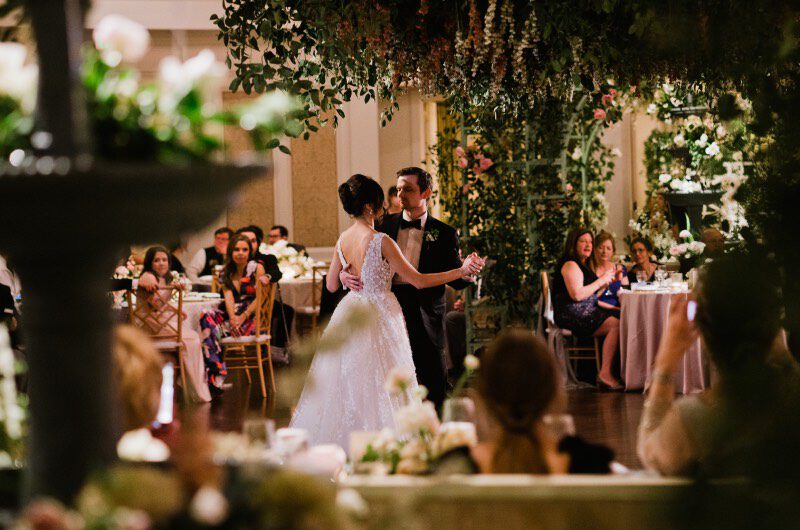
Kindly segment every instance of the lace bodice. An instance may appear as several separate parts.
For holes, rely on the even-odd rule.
[[[392,272],[389,263],[383,259],[381,249],[381,243],[382,239],[386,234],[380,233],[376,233],[368,245],[365,254],[361,271],[361,278],[363,289],[356,294],[367,297],[376,297],[381,296],[390,291],[391,287]],[[343,267],[347,265],[341,250],[340,245],[337,241],[337,249]]]

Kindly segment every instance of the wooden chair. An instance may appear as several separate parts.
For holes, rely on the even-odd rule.
[[[167,354],[174,354],[177,361],[177,368],[180,374],[182,386],[185,393],[187,388],[183,352],[185,348],[182,335],[184,317],[183,312],[183,289],[177,286],[169,286],[156,289],[160,292],[169,291],[169,296],[166,302],[159,306],[144,302],[135,297],[132,288],[126,291],[129,315],[129,323],[137,327],[152,337],[153,346],[160,352]],[[155,292],[152,296],[159,296]]]
[[[211,293],[220,293],[220,271],[216,269],[212,273]]]
[[[224,338],[220,341],[223,351],[223,360],[226,364],[228,370],[245,370],[249,384],[252,380],[249,369],[258,367],[262,397],[267,397],[263,363],[267,362],[269,366],[270,386],[273,396],[276,390],[271,348],[271,326],[275,295],[277,287],[276,283],[263,284],[259,281],[256,287],[256,306],[254,318],[255,334],[246,336]],[[261,353],[266,347],[266,360]]]
[[[311,288],[312,292],[311,305],[307,306],[294,308],[297,314],[302,314],[311,316],[312,322],[312,333],[316,333],[320,312],[321,299],[322,291],[325,287],[321,284],[324,277],[325,273],[329,268],[329,264],[325,264],[312,267],[312,283]]]
[[[543,311],[543,315],[545,322],[545,333],[549,335],[558,331],[565,338],[571,339],[572,345],[566,344],[564,346],[568,361],[575,363],[586,360],[594,360],[599,373],[601,362],[601,357],[599,339],[593,336],[593,346],[579,346],[577,338],[570,330],[558,327],[555,323],[552,308],[552,303],[550,290],[549,275],[547,271],[541,271],[542,305],[539,311]]]

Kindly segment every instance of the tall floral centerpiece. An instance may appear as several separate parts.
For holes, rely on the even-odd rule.
[[[118,249],[201,228],[215,220],[241,183],[268,172],[264,165],[225,164],[221,125],[234,125],[248,131],[257,149],[278,147],[278,135],[292,135],[301,118],[291,107],[281,109],[263,100],[231,110],[221,110],[213,105],[226,69],[208,51],[186,61],[165,59],[156,80],[144,83],[133,64],[146,53],[150,37],[142,26],[119,18],[102,20],[95,29],[94,46],[84,43],[84,0],[63,0],[59,2],[28,2],[26,9],[36,41],[38,64],[18,45],[0,44],[0,107],[8,111],[0,121],[0,196],[8,198],[0,212],[0,246],[24,284],[25,323],[23,330],[28,357],[30,430],[26,448],[27,495],[49,494],[63,500],[72,498],[88,474],[114,459],[117,428],[110,363],[112,321],[107,298],[108,276],[118,258]],[[52,256],[70,256],[74,259],[60,261],[58,275],[52,275]],[[48,245],[30,245],[46,233]]]
[[[323,266],[325,263],[315,261],[303,252],[299,252],[288,244],[286,240],[280,240],[271,245],[262,243],[259,249],[261,253],[274,255],[277,259],[279,268],[284,278],[291,278],[306,277],[311,276],[314,266]]]

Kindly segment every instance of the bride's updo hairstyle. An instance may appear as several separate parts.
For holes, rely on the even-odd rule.
[[[364,212],[366,207],[371,206],[374,214],[378,215],[383,208],[384,200],[384,193],[382,188],[376,181],[371,178],[361,174],[355,174],[339,186],[338,191],[341,202],[345,212],[352,216],[356,217],[361,216]]]
[[[492,473],[520,473],[547,474],[549,470],[545,459],[541,442],[538,437],[537,426],[545,413],[558,397],[559,389],[557,369],[543,341],[526,330],[513,328],[501,332],[488,346],[483,353],[477,380],[477,389],[481,399],[498,425],[500,431],[492,461]]]

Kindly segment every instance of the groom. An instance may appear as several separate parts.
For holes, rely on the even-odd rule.
[[[454,228],[430,216],[427,211],[427,201],[431,196],[432,179],[429,173],[418,167],[409,167],[400,170],[397,175],[397,189],[403,212],[397,214],[387,215],[376,229],[387,234],[394,239],[409,262],[422,273],[431,273],[447,271],[461,266],[458,235]],[[446,391],[446,375],[444,349],[445,285],[424,289],[418,289],[394,276],[392,290],[401,306],[408,331],[413,358],[419,383],[425,385],[429,392],[428,396],[439,411],[444,400]],[[343,271],[339,278],[347,288],[360,289],[360,278]],[[457,280],[448,285],[459,290],[469,285],[467,281]]]

